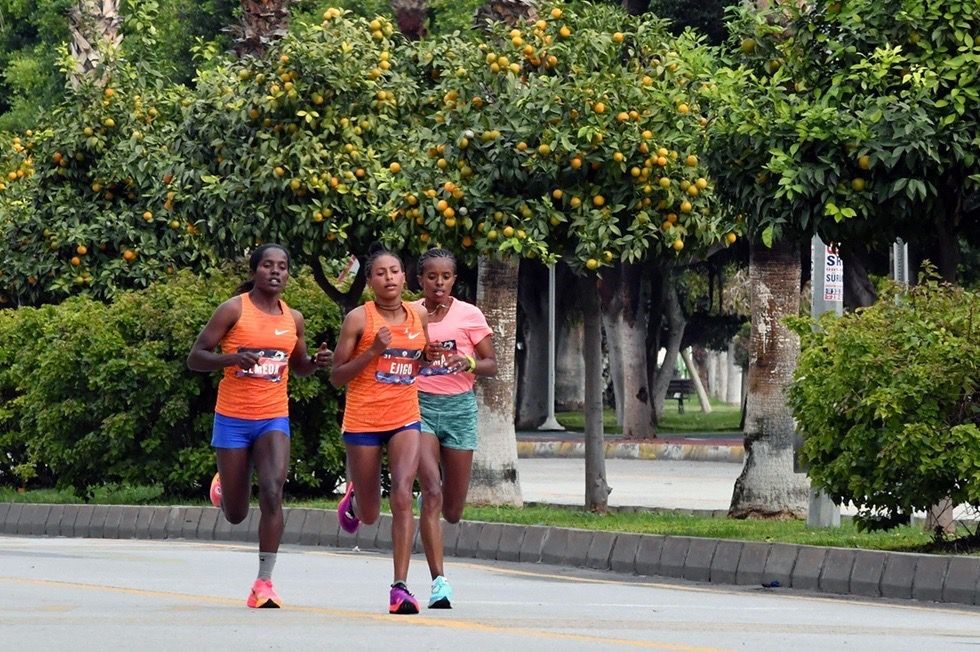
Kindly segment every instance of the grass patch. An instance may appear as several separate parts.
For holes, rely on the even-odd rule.
[[[931,538],[920,526],[904,526],[885,532],[861,532],[846,518],[839,529],[808,529],[804,521],[741,520],[695,516],[667,511],[615,511],[602,515],[571,507],[531,505],[523,508],[468,506],[464,513],[464,520],[525,525],[537,525],[603,531],[758,541],[889,551],[980,554],[980,548],[975,541],[962,545],[934,545]],[[160,487],[107,487],[97,491],[91,503],[104,504],[130,504],[210,506],[209,500],[191,501],[166,496]],[[10,489],[0,489],[0,502],[73,504],[82,502],[69,490],[34,490],[21,493]],[[287,498],[286,506],[292,508],[336,509],[338,499],[299,500]],[[383,501],[382,511],[389,512],[387,501]],[[959,534],[967,536],[966,530],[961,529]]]
[[[710,398],[712,412],[707,414],[702,412],[696,398],[692,401],[686,401],[684,414],[678,414],[675,400],[668,400],[665,406],[664,415],[657,427],[658,433],[712,433],[717,432],[731,433],[739,430],[741,412],[739,406],[725,403]],[[561,425],[570,431],[583,432],[585,418],[583,412],[558,412],[555,417]],[[608,434],[622,434],[622,428],[617,422],[614,409],[605,409],[603,415],[604,432]]]

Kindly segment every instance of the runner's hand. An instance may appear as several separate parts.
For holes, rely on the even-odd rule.
[[[257,352],[253,351],[239,351],[233,355],[233,360],[232,364],[227,366],[236,366],[246,370],[252,369],[259,361],[259,356]]]
[[[332,365],[333,353],[328,347],[326,343],[322,342],[317,350],[312,357],[312,361],[317,367],[322,368]]]
[[[392,335],[390,329],[386,326],[382,326],[376,334],[371,349],[375,355],[379,355],[387,349],[391,343],[392,339]]]

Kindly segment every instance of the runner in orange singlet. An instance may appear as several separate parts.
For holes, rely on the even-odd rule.
[[[250,257],[251,280],[239,287],[235,296],[219,306],[197,338],[187,359],[187,366],[196,371],[225,371],[219,385],[211,445],[216,449],[218,472],[212,481],[211,500],[232,524],[241,523],[248,515],[253,463],[258,475],[260,511],[259,532],[259,572],[246,603],[250,607],[280,608],[281,601],[272,584],[271,577],[283,529],[282,492],[288,468],[290,450],[287,385],[290,369],[299,376],[306,376],[330,364],[332,354],[323,343],[312,357],[306,351],[303,316],[286,305],[280,297],[289,276],[289,255],[280,245],[268,244],[257,248]],[[213,351],[220,343],[221,353]]]
[[[420,415],[415,379],[425,359],[429,342],[425,315],[420,309],[401,300],[406,275],[400,259],[392,253],[383,250],[372,252],[365,264],[365,275],[376,299],[351,311],[344,320],[335,353],[331,382],[337,387],[348,385],[342,430],[347,454],[348,481],[346,494],[337,508],[340,525],[348,532],[355,532],[360,522],[375,523],[380,513],[380,476],[383,446],[387,447],[391,484],[389,501],[392,514],[392,535],[394,578],[390,591],[389,613],[414,614],[419,612],[419,604],[406,586],[414,529],[412,510],[412,487],[418,469],[420,437]]]

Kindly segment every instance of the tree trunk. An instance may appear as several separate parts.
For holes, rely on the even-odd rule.
[[[844,306],[845,310],[851,311],[874,304],[877,299],[877,292],[869,277],[867,269],[867,249],[864,243],[839,244],[839,251],[843,262]]]
[[[239,58],[250,55],[261,56],[270,44],[286,35],[288,31],[290,0],[240,0],[242,14],[240,23],[229,30],[235,40],[234,51]]]
[[[517,261],[481,259],[479,263],[477,303],[486,316],[493,335],[498,367],[497,376],[479,379],[476,392],[479,412],[479,445],[474,455],[472,476],[469,493],[470,502],[479,504],[523,506],[517,468],[517,449],[514,422],[514,400],[515,374],[514,357],[516,334],[516,293],[519,265]]]
[[[741,371],[736,362],[734,340],[729,343],[727,354],[727,380],[726,384],[727,390],[725,400],[728,404],[737,405],[741,403],[742,385]]]
[[[71,40],[69,45],[71,54],[76,63],[75,68],[69,75],[69,82],[73,88],[78,89],[84,80],[94,81],[98,86],[104,86],[108,78],[107,67],[114,59],[123,38],[121,31],[122,19],[119,13],[118,0],[81,0],[68,11],[69,29]]]
[[[485,29],[488,22],[503,22],[511,27],[517,27],[519,22],[534,21],[538,17],[535,0],[489,0],[477,9],[474,16],[474,25],[479,29]]]
[[[663,276],[665,286],[663,310],[668,331],[667,340],[664,345],[665,357],[657,372],[653,387],[655,413],[658,419],[663,417],[666,395],[670,381],[673,377],[683,338],[686,322],[677,293],[677,289],[674,277],[668,273]]]
[[[516,408],[516,428],[521,429],[533,429],[542,424],[548,413],[547,396],[548,370],[547,366],[548,354],[548,269],[534,261],[523,261],[520,265],[517,295],[518,301],[518,325],[521,348],[517,355],[518,378]]]
[[[629,15],[639,15],[648,11],[650,6],[650,0],[622,0],[622,7]]]
[[[428,12],[427,0],[391,0],[391,6],[399,31],[407,38],[414,41],[419,40],[427,35],[426,20]]]
[[[594,279],[583,276],[578,283],[583,313],[585,384],[585,508],[591,511],[603,513],[608,510],[608,496],[611,490],[607,483],[604,459],[602,352],[602,337],[599,299]]]
[[[798,241],[779,240],[769,249],[756,240],[750,246],[751,313],[752,331],[749,346],[748,390],[745,431],[746,456],[742,472],[735,484],[729,515],[736,518],[757,517],[805,518],[808,507],[808,484],[806,476],[793,472],[793,445],[795,424],[784,393],[791,380],[800,347],[799,338],[786,327],[783,320],[800,312],[800,253]]]
[[[571,315],[566,314],[564,319],[559,320],[556,356],[556,385],[555,389],[556,411],[580,411],[584,409],[585,400],[584,377],[584,324],[579,314]],[[603,389],[600,384],[599,399],[601,405]],[[600,377],[602,370],[602,360],[600,351]]]
[[[647,369],[647,322],[650,280],[642,265],[622,264],[604,276],[602,283],[602,295],[607,299],[603,315],[607,327],[606,334],[612,361],[615,342],[619,345],[621,372],[621,391],[617,397],[617,405],[622,400],[622,427],[624,436],[628,438],[647,438],[655,435],[652,398]]]
[[[681,351],[681,357],[684,362],[695,389],[702,412],[706,413],[711,413],[712,409],[703,383],[701,379],[699,371],[693,360],[692,356],[689,350],[685,349]]]
[[[717,398],[718,394],[717,363],[717,352],[713,350],[709,350],[707,353],[706,364],[708,376],[708,390],[710,395]]]

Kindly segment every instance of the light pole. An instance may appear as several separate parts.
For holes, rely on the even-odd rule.
[[[537,429],[544,430],[561,431],[566,429],[555,419],[555,384],[556,380],[555,361],[555,335],[556,331],[555,324],[555,265],[551,264],[548,268],[549,273],[548,282],[548,340],[547,363],[548,367],[547,396],[548,415],[543,423]]]

